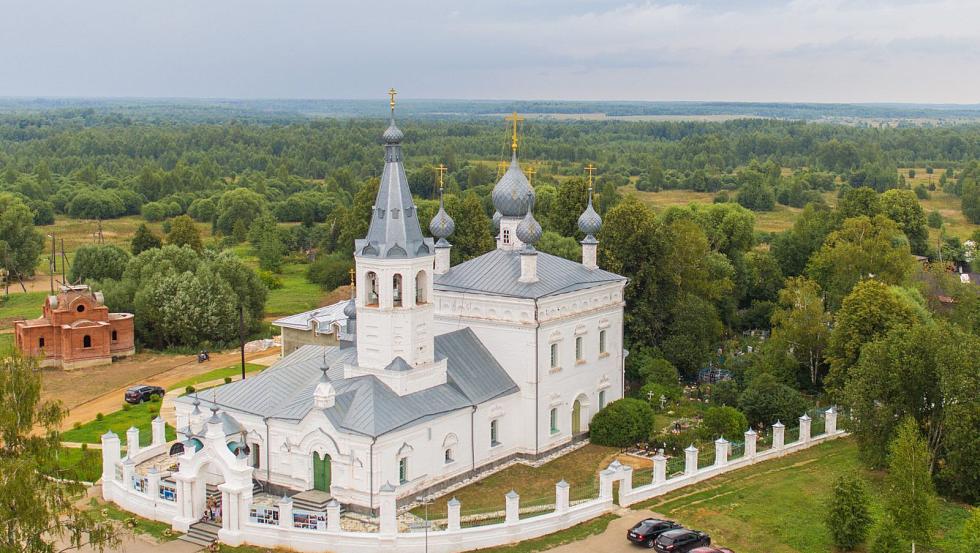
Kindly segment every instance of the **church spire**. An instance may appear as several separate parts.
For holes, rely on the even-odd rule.
[[[388,258],[405,258],[432,255],[432,241],[423,237],[402,160],[401,141],[405,136],[395,123],[394,112],[396,91],[392,88],[389,92],[391,113],[388,127],[381,136],[385,146],[385,164],[372,214],[369,230],[366,237],[355,241],[355,255],[365,257]]]

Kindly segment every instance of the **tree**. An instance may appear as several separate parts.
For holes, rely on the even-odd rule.
[[[34,228],[34,215],[26,204],[11,193],[0,193],[0,266],[8,272],[12,278],[23,278],[34,275],[39,255],[44,245],[42,236]]]
[[[644,401],[631,398],[624,398],[612,402],[596,413],[589,425],[590,441],[595,444],[618,447],[627,447],[648,439],[653,421],[653,412],[651,407]]]
[[[914,551],[916,543],[930,544],[932,534],[935,527],[937,503],[930,472],[931,458],[927,445],[921,436],[916,422],[911,418],[907,418],[899,425],[897,434],[889,447],[888,472],[885,479],[885,493],[884,497],[885,509],[897,526],[899,534],[912,545]]]
[[[335,248],[324,248],[331,252],[335,250],[351,254],[354,250],[355,240],[366,236],[369,228],[373,206],[377,195],[380,182],[376,179],[372,179],[363,183],[354,196],[352,207],[337,209],[332,213],[326,224],[339,229],[335,243]],[[457,219],[457,230],[460,225]]]
[[[928,214],[927,219],[927,224],[929,228],[938,229],[942,227],[943,223],[943,217],[939,211],[933,210]]]
[[[266,207],[266,200],[259,194],[246,188],[237,188],[222,195],[218,203],[216,225],[217,230],[228,236],[233,236],[235,232],[235,223],[240,222],[248,229],[248,222],[265,213]]]
[[[195,221],[202,222],[209,222],[213,221],[217,212],[217,207],[214,201],[210,198],[197,198],[189,206],[186,213],[191,216]]]
[[[454,265],[479,256],[493,249],[494,241],[491,232],[491,221],[484,210],[479,197],[472,191],[468,191],[463,194],[461,201],[446,204],[447,211],[456,223],[456,232],[448,238],[453,245],[451,252],[452,264]]]
[[[881,194],[881,205],[883,214],[897,223],[899,227],[905,234],[910,244],[911,251],[916,254],[925,254],[928,250],[928,232],[926,224],[926,215],[921,205],[913,192],[909,190],[892,189]]]
[[[961,208],[964,215],[968,221],[974,224],[980,224],[980,184],[973,178],[961,178],[961,185],[962,189],[961,196]]]
[[[836,210],[836,215],[839,221],[843,221],[847,219],[862,216],[872,218],[882,213],[881,198],[877,192],[871,188],[867,187],[863,187],[853,188],[847,187],[843,189]]]
[[[166,238],[166,244],[177,246],[187,246],[199,253],[203,250],[203,246],[200,231],[190,217],[186,215],[182,215],[174,218],[171,222],[171,229]]]
[[[793,277],[786,280],[786,285],[779,293],[779,308],[772,313],[772,342],[784,347],[785,351],[794,357],[808,378],[811,385],[816,386],[822,378],[825,371],[824,352],[830,338],[830,329],[832,317],[825,311],[823,298],[818,284],[804,277]]]
[[[0,412],[0,493],[0,520],[0,550],[34,553],[46,553],[60,548],[77,549],[84,547],[102,551],[119,543],[112,521],[97,518],[95,511],[81,508],[78,503],[85,495],[85,487],[76,482],[78,475],[59,460],[60,436],[58,429],[67,412],[59,402],[40,401],[41,373],[35,358],[22,356],[16,351],[0,351],[0,402],[4,407]]]
[[[329,255],[321,256],[308,267],[307,274],[307,279],[311,282],[318,284],[325,290],[332,290],[348,283],[349,279],[349,271],[353,266],[353,260],[349,254],[342,252],[336,252]]]
[[[824,205],[811,203],[806,205],[793,224],[792,228],[777,235],[771,246],[773,254],[779,262],[782,271],[785,276],[796,276],[803,272],[811,255],[821,247],[825,239],[834,226],[834,216],[832,211]]]
[[[909,245],[904,235],[894,222],[881,215],[871,218],[860,216],[846,220],[841,228],[828,236],[822,248],[813,255],[806,270],[808,276],[816,280],[827,293],[831,306],[838,306],[840,302],[860,280],[871,276],[887,284],[904,284],[914,268],[914,261],[910,254]]]
[[[773,190],[760,180],[753,180],[741,186],[738,191],[737,200],[740,205],[754,211],[770,211],[774,209],[775,205],[775,194]]]
[[[698,431],[702,439],[711,440],[726,436],[730,438],[740,438],[749,426],[746,416],[741,412],[733,407],[725,406],[715,406],[707,409],[704,413],[702,421]]]
[[[752,250],[745,255],[745,288],[744,293],[746,297],[747,303],[753,300],[766,301],[775,301],[783,284],[784,278],[778,262],[773,254],[767,251]]]
[[[953,553],[974,553],[980,550],[980,507],[975,507],[970,510],[970,516],[964,524],[959,537],[956,542],[956,547]]]
[[[125,251],[114,245],[88,245],[79,247],[76,251],[68,276],[70,282],[112,279],[117,280],[121,278],[130,257]]]
[[[573,238],[564,236],[552,231],[545,231],[542,236],[536,247],[537,250],[578,262],[581,258],[581,247],[577,241]]]
[[[687,294],[677,301],[671,314],[672,318],[666,337],[661,345],[665,358],[686,375],[693,377],[707,360],[721,336],[722,324],[713,305],[707,301],[692,294]]]
[[[840,476],[835,482],[831,498],[828,504],[825,522],[832,536],[835,546],[843,550],[851,550],[865,541],[871,523],[871,519],[868,508],[868,499],[866,490],[861,480],[857,476],[845,474]]]
[[[805,400],[797,390],[779,382],[771,374],[760,374],[751,381],[739,398],[739,410],[743,412],[751,425],[771,425],[778,421],[794,421],[803,414],[806,408]]]
[[[554,231],[563,236],[580,236],[577,226],[577,221],[579,217],[586,209],[588,198],[588,189],[586,181],[580,178],[571,178],[563,181],[559,184],[557,198],[549,216]]]
[[[131,241],[131,249],[133,256],[137,255],[146,250],[154,248],[160,248],[163,242],[149,228],[145,223],[141,223],[137,228]]]
[[[262,215],[254,220],[248,232],[248,237],[259,260],[260,267],[264,270],[276,272],[280,270],[286,250],[281,231],[275,218],[270,215]]]
[[[875,527],[869,551],[876,553],[907,553],[909,549],[898,528],[893,518],[886,513],[878,522]]]

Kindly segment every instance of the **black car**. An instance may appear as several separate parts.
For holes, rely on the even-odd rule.
[[[144,401],[149,401],[154,395],[162,398],[165,394],[165,389],[159,386],[141,385],[139,386],[133,386],[126,390],[124,398],[127,403],[134,404],[138,404]]]
[[[698,531],[686,529],[674,529],[662,533],[655,539],[654,548],[656,552],[663,553],[687,553],[697,547],[706,546],[710,544],[710,538],[706,533]]]
[[[649,548],[653,548],[655,538],[666,531],[683,528],[680,524],[671,521],[649,518],[639,522],[630,529],[627,533],[627,539],[631,542],[643,545]]]

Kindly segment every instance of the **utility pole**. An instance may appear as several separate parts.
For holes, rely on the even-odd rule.
[[[52,246],[51,255],[49,259],[50,292],[53,296],[54,292],[54,275],[56,271],[57,262],[56,261],[56,248],[55,235],[54,234],[50,235],[51,239],[51,248]]]
[[[240,340],[241,362],[241,370],[242,380],[244,380],[246,375],[245,354],[244,318],[244,308],[243,303],[239,303],[239,334]]]
[[[60,239],[61,247],[62,269],[62,284],[67,286],[66,272],[67,258],[65,253],[64,238]]]

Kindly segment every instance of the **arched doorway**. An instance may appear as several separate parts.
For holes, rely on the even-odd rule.
[[[573,402],[572,413],[572,434],[573,436],[581,433],[581,402],[577,399]]]
[[[325,454],[321,457],[320,452],[314,452],[313,459],[313,473],[314,489],[329,493],[331,481],[331,459],[329,455]]]

